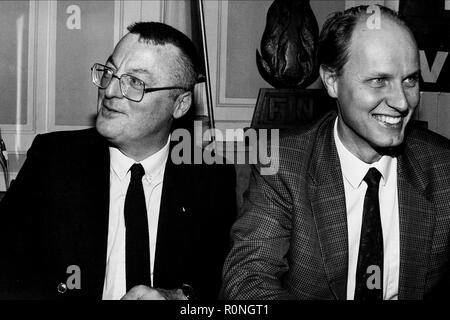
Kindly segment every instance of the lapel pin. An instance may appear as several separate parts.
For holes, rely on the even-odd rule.
[[[180,213],[184,214],[188,212],[186,208],[183,206],[182,206],[179,211],[180,211]]]

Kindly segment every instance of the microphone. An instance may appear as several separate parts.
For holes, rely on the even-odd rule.
[[[2,138],[1,132],[1,128],[0,130],[0,164],[3,170],[6,187],[6,191],[9,187],[9,179],[8,160],[8,154],[5,143],[4,142]]]

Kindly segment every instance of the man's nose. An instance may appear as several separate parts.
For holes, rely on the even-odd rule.
[[[386,100],[388,105],[393,108],[401,112],[407,111],[408,107],[408,101],[405,93],[405,89],[403,88],[402,84],[395,84],[391,89],[388,96],[387,100]]]
[[[105,97],[109,98],[118,97],[116,98],[121,98],[123,97],[120,86],[120,78],[115,75],[113,75],[111,80],[107,87],[105,89]]]

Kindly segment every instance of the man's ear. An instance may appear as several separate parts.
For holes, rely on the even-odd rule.
[[[323,85],[324,85],[327,91],[329,96],[333,98],[337,98],[338,96],[338,91],[337,76],[335,72],[321,65],[319,70]]]
[[[176,119],[180,118],[186,114],[191,106],[192,102],[192,93],[193,92],[189,91],[183,93],[178,96],[175,102],[175,108],[173,112],[173,117]]]

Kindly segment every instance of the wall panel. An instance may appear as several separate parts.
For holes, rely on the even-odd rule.
[[[212,93],[216,98],[215,115],[217,127],[223,129],[231,127],[244,127],[249,126],[256,103],[256,99],[260,88],[271,86],[263,80],[257,69],[256,60],[256,50],[260,48],[260,42],[265,28],[267,11],[273,1],[206,1],[205,5],[209,8],[209,16],[207,16],[207,26],[209,33],[208,45],[215,49],[216,55],[209,51],[211,66],[216,78],[216,91]],[[331,1],[311,0],[311,6],[320,27],[331,12],[345,9],[345,0]],[[314,86],[318,85],[317,81]]]
[[[114,1],[76,1],[66,0],[57,2],[55,57],[55,105],[54,124],[56,129],[61,126],[92,126],[96,111],[97,88],[91,83],[90,68],[95,62],[104,63],[112,52],[114,47]],[[79,10],[79,22],[73,22],[78,19],[74,10]]]

